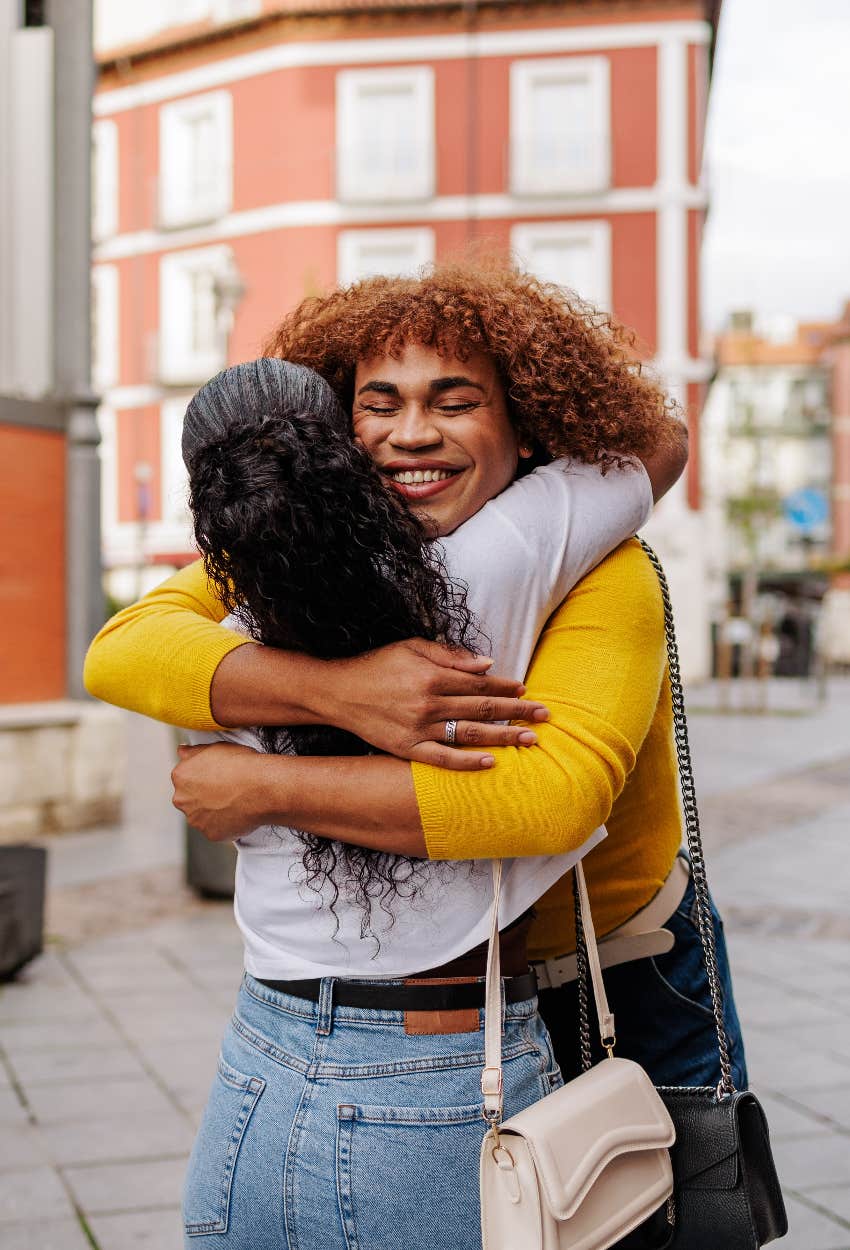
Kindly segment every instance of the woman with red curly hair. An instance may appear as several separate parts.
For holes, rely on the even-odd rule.
[[[621,1052],[641,1060],[665,1084],[714,1084],[712,1025],[685,869],[675,870],[680,834],[659,588],[641,550],[628,543],[587,575],[545,626],[526,677],[496,678],[473,656],[412,639],[348,661],[320,661],[301,653],[245,644],[215,623],[225,615],[195,565],[108,624],[90,651],[87,679],[93,694],[201,730],[223,725],[333,724],[371,742],[386,754],[354,757],[273,756],[222,744],[186,751],[175,772],[176,803],[212,839],[246,836],[266,826],[290,826],[377,855],[447,862],[570,856],[605,822],[609,835],[586,861],[596,928],[621,946],[636,919],[650,920],[639,959],[609,976]],[[369,976],[341,953],[311,976],[257,961],[235,1020],[236,1038],[218,1074],[227,1095],[212,1101],[205,1150],[230,1134],[226,1099],[241,1105],[239,1139],[213,1176],[208,1165],[194,1169],[220,1198],[227,1178],[227,1211],[191,1229],[221,1245],[476,1246],[477,1225],[472,1187],[480,1133],[474,1088],[480,1070],[480,1010],[468,993],[483,974],[483,952],[472,943],[456,950],[421,916],[418,950],[410,947],[405,965]],[[629,456],[642,458],[658,495],[672,483],[683,464],[678,426],[658,388],[634,364],[627,335],[615,324],[511,268],[446,266],[419,280],[374,279],[302,304],[283,323],[270,346],[283,359],[309,367],[329,382],[351,415],[354,436],[393,488],[448,543],[461,543],[504,493],[503,514],[521,483],[514,480],[560,457],[609,470],[603,490],[626,489],[638,470],[616,472]],[[532,1000],[518,995],[530,957],[551,985],[540,999],[566,1076],[577,1068],[574,988],[569,984],[570,894],[558,880],[537,903],[503,916],[503,961],[509,1019],[530,1029]],[[532,562],[564,521],[532,506],[492,534],[477,527],[478,559],[494,572],[518,533],[527,559],[483,626],[522,629],[536,570]],[[256,1164],[260,1128],[244,1128],[265,1088],[290,1082],[299,1107],[282,1145],[261,1176]],[[373,1067],[327,1067],[331,1034],[372,1030]],[[336,1150],[325,1154],[317,1111],[327,1081],[348,1081],[351,1094],[337,1103]],[[314,1072],[282,1045],[283,1018],[315,1037]],[[741,1085],[746,1077],[721,937],[727,1015]],[[546,1045],[535,1040],[541,1094],[562,1079]],[[335,1172],[334,1203],[317,1208],[316,1174]],[[525,717],[535,723],[529,750],[517,729],[490,723]],[[416,896],[409,898],[409,940],[416,941]],[[669,932],[650,958],[659,922],[668,921]],[[581,542],[589,543],[577,513],[568,517]]]

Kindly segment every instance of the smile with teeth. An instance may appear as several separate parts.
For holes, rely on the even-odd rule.
[[[457,472],[440,469],[406,470],[391,473],[392,480],[401,484],[409,485],[447,480]]]

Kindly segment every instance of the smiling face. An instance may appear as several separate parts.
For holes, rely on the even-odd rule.
[[[440,535],[449,534],[513,481],[518,461],[517,436],[508,416],[506,398],[494,361],[484,352],[473,353],[467,360],[441,356],[431,348],[411,344],[399,358],[379,357],[360,361],[354,374],[353,433],[418,516],[432,519]]]

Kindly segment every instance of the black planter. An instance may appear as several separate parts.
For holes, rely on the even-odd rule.
[[[218,898],[233,898],[234,880],[237,852],[233,842],[210,842],[196,829],[187,823],[185,828],[186,876],[187,884],[205,897]]]
[[[43,934],[47,852],[44,848],[24,845],[0,846],[0,980],[7,980],[43,950]]]

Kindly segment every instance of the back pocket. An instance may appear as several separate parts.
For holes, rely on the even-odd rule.
[[[227,1232],[231,1189],[238,1153],[252,1113],[265,1087],[264,1079],[244,1075],[231,1067],[220,1056],[217,1074],[190,1157],[184,1190],[183,1205],[185,1231],[189,1236]]]
[[[479,1162],[481,1145],[486,1130],[479,1103],[471,1106],[435,1108],[339,1105],[337,1109],[337,1176],[339,1204],[349,1250],[480,1250]]]

